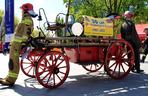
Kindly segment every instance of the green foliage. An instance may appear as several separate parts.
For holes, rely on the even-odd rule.
[[[122,15],[125,12],[123,11],[129,10],[129,7],[132,6],[133,6],[133,9],[132,9],[135,13],[136,14],[135,21],[137,23],[148,23],[148,15],[147,17],[148,11],[148,0],[71,0],[71,6],[70,13],[75,15],[76,19],[76,20],[83,15],[87,15],[97,17],[104,17],[108,14],[113,13],[117,13]],[[66,3],[70,0],[63,0],[64,2],[65,3]]]
[[[56,36],[58,37],[62,37],[64,33],[64,30],[62,29],[60,29],[56,31]],[[59,17],[56,19],[56,23],[64,24],[64,19]]]
[[[0,11],[0,23],[2,21],[2,17],[4,13],[1,9]]]

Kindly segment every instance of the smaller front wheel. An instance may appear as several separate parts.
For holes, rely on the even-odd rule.
[[[46,88],[56,88],[63,84],[67,78],[69,73],[70,66],[69,65],[69,61],[67,57],[67,55],[66,57],[63,53],[54,51],[53,52],[49,52],[47,53],[39,60],[38,65],[36,69],[36,77],[39,83]]]
[[[35,78],[35,70],[37,63],[41,56],[42,56],[43,52],[39,50],[34,50],[30,52],[29,52],[28,56],[23,59],[21,59],[20,66],[22,71],[26,76],[30,77]]]

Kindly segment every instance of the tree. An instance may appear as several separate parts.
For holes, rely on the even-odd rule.
[[[97,17],[104,17],[108,14],[113,13],[117,13],[122,15],[126,10],[131,10],[135,12],[136,14],[136,19],[135,17],[136,23],[148,23],[148,16],[147,18],[148,10],[148,1],[146,0],[71,0],[71,10],[70,12],[75,15],[75,16],[77,19],[82,15],[87,15]],[[63,3],[67,3],[70,0],[62,0],[65,2]]]

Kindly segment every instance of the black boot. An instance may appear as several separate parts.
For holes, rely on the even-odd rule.
[[[133,72],[135,72],[136,68],[135,70],[135,66],[133,66],[131,70]]]
[[[141,62],[144,63],[146,57],[144,56],[142,56],[142,58]]]
[[[143,73],[145,71],[143,70],[139,69],[141,70],[136,70],[136,73]]]

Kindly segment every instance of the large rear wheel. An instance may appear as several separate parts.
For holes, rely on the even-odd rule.
[[[128,74],[131,70],[134,64],[134,52],[132,46],[127,42],[123,40],[119,40],[117,41],[116,41],[110,45],[107,51],[105,62],[105,68],[107,72],[107,73],[111,78],[116,79],[121,79],[128,75]]]

